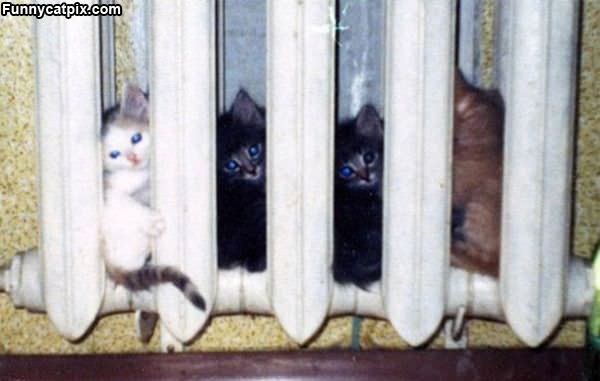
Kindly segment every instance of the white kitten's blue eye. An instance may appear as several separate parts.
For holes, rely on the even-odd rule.
[[[342,177],[347,178],[351,176],[354,172],[354,171],[351,167],[347,166],[344,166],[339,169],[339,173]]]
[[[131,140],[132,144],[136,144],[140,142],[142,140],[142,136],[139,132],[132,135]]]
[[[366,164],[371,164],[375,159],[375,154],[372,152],[368,152],[363,155],[363,159]]]
[[[228,161],[225,164],[225,168],[230,171],[234,171],[238,169],[239,168],[239,164],[233,159]]]
[[[109,154],[112,159],[115,159],[120,156],[120,151],[116,150],[112,151],[111,150],[110,154]]]
[[[249,154],[251,158],[255,158],[259,155],[260,151],[260,146],[259,144],[255,144],[248,148],[248,154]]]

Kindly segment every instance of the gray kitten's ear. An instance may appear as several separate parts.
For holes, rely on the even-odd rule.
[[[239,123],[249,125],[264,126],[264,118],[259,108],[256,104],[244,89],[240,89],[231,107],[231,112],[233,116],[234,120],[238,121]]]
[[[361,108],[358,114],[356,124],[357,132],[361,135],[369,137],[373,137],[382,136],[383,132],[383,125],[380,117],[378,113],[375,108],[371,105],[366,105]]]
[[[139,87],[129,82],[125,87],[122,97],[121,104],[121,109],[120,111],[122,115],[136,119],[148,120],[148,109],[149,105],[147,97]]]

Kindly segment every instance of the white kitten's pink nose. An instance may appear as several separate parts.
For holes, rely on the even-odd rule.
[[[127,152],[126,158],[135,165],[137,165],[140,161],[138,157],[135,153],[131,152],[129,152],[128,154]]]

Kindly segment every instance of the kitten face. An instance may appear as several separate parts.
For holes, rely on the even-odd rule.
[[[102,156],[104,170],[108,171],[125,170],[142,170],[147,168],[151,151],[148,116],[148,100],[145,94],[136,86],[128,85],[125,89],[120,105],[108,111],[105,116],[102,128]]]
[[[142,126],[131,123],[120,125],[115,121],[112,126],[108,129],[103,141],[103,147],[102,151],[103,157],[104,169],[108,171],[125,170],[139,170],[147,168],[149,161],[151,147],[150,146],[150,137],[147,129]]]
[[[264,173],[264,169],[263,165],[264,159],[262,143],[257,142],[253,144],[242,145],[239,150],[235,151],[228,156],[224,161],[222,170],[232,179],[238,179],[252,181],[262,180]]]
[[[356,119],[349,122],[340,124],[336,132],[336,182],[351,189],[377,192],[380,187],[382,175],[383,129],[381,120],[375,109],[368,104],[362,108]]]
[[[228,183],[250,182],[260,184],[264,181],[266,156],[265,148],[265,124],[263,112],[254,102],[244,90],[240,90],[229,112],[220,118],[218,132],[218,169],[220,178]]]

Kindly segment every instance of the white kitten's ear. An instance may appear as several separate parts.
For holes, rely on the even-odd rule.
[[[125,87],[122,97],[121,104],[121,115],[137,119],[148,120],[148,109],[149,105],[147,97],[139,87],[129,82]]]
[[[357,118],[356,127],[359,134],[364,136],[371,137],[381,136],[383,133],[383,125],[380,117],[378,113],[375,108],[371,105],[366,105],[361,108],[358,114]]]
[[[242,124],[260,126],[264,126],[264,118],[259,108],[249,95],[244,89],[240,89],[231,107],[231,112],[234,119]]]

